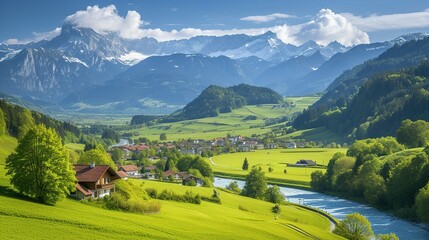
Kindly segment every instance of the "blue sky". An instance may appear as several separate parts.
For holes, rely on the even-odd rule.
[[[29,42],[58,35],[61,26],[66,20],[82,27],[90,27],[99,32],[113,31],[126,38],[140,38],[146,36],[154,37],[161,41],[187,38],[197,35],[219,35],[239,33],[257,34],[270,30],[275,32],[283,41],[297,45],[308,40],[314,40],[322,44],[335,40],[347,45],[379,41],[389,40],[402,34],[416,32],[429,32],[429,1],[417,0],[402,1],[392,0],[331,0],[327,1],[301,0],[215,0],[155,0],[121,1],[47,0],[35,1],[11,0],[0,0],[0,42]]]

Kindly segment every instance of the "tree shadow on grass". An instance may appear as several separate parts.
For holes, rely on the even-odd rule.
[[[0,186],[0,196],[8,197],[11,198],[15,198],[26,201],[43,204],[44,203],[39,202],[34,199],[19,193],[12,188],[8,186]]]

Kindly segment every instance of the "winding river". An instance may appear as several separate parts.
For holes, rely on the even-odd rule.
[[[429,240],[429,231],[427,231],[417,225],[397,218],[371,207],[351,201],[315,192],[304,190],[285,187],[279,187],[284,194],[289,202],[302,204],[320,209],[327,212],[338,219],[343,219],[348,214],[355,212],[357,212],[364,216],[371,222],[373,231],[377,234],[394,232],[400,239],[425,240]],[[214,184],[217,187],[224,187],[234,180],[230,179],[216,177]],[[244,181],[236,180],[241,189],[244,185]]]

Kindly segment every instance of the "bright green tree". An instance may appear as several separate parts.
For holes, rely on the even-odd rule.
[[[83,153],[79,160],[79,163],[84,164],[89,164],[94,163],[97,165],[108,165],[114,169],[116,170],[116,168],[115,164],[109,155],[101,148],[95,148],[97,149],[92,149]]]
[[[285,199],[284,195],[280,190],[280,188],[276,185],[275,185],[268,188],[265,193],[265,200],[274,203],[281,203],[285,201]]]
[[[36,125],[30,129],[24,137],[20,140],[15,152],[7,157],[6,162],[7,175],[11,176],[11,184],[21,193],[36,199],[38,201],[52,205],[70,193],[75,188],[75,173],[69,159],[69,154],[67,150],[61,143],[61,139],[53,129],[47,128],[43,125]]]
[[[417,214],[422,222],[429,222],[429,182],[425,187],[421,189],[416,197],[416,203],[415,203],[417,210]]]
[[[247,171],[249,166],[247,158],[245,158],[243,163],[242,168],[243,170]]]
[[[335,234],[339,235],[351,240],[368,240],[373,238],[374,234],[372,230],[370,222],[363,216],[358,213],[353,213],[347,215],[337,226],[334,231]]]
[[[163,140],[167,140],[167,136],[166,133],[161,133],[160,136],[160,140],[165,141]]]
[[[429,123],[422,120],[420,120],[413,122],[411,120],[407,119],[407,120],[402,121],[401,125],[397,132],[397,141],[405,145],[410,148],[421,147],[425,146],[427,141],[429,140]]]
[[[252,168],[252,169],[246,178],[246,181],[244,187],[242,191],[242,195],[250,197],[259,199],[263,199],[265,198],[265,194],[267,187],[267,180],[264,173],[260,169]]]
[[[398,238],[397,235],[395,233],[391,233],[389,234],[378,234],[375,239],[378,240],[399,240],[399,236]]]

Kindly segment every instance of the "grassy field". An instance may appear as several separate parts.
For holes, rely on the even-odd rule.
[[[154,126],[138,128],[129,130],[125,130],[125,132],[133,132],[153,140],[159,140],[160,133],[166,133],[168,142],[180,139],[201,139],[210,140],[219,137],[225,137],[228,133],[235,135],[251,136],[253,134],[264,134],[271,131],[274,127],[278,129],[279,125],[274,125],[266,127],[264,125],[266,120],[270,118],[275,118],[287,116],[291,116],[297,112],[302,112],[302,110],[318,100],[318,97],[301,97],[299,98],[286,98],[285,101],[294,103],[294,107],[283,108],[273,104],[269,104],[258,106],[253,105],[234,110],[230,113],[220,114],[220,116],[201,119],[183,121],[174,123],[159,124]],[[250,115],[256,116],[256,120],[243,120]]]
[[[85,146],[84,144],[76,143],[69,143],[64,145],[67,149],[74,150],[81,150],[83,151]]]
[[[303,149],[282,149],[258,150],[251,152],[243,152],[219,155],[211,158],[213,162],[211,166],[217,175],[244,177],[248,174],[248,171],[244,171],[241,169],[244,159],[247,158],[249,165],[249,169],[253,166],[261,166],[267,177],[273,182],[286,184],[287,185],[303,187],[309,187],[310,177],[311,173],[316,170],[321,170],[324,172],[326,169],[310,168],[286,167],[286,163],[295,163],[299,160],[304,159],[316,161],[318,164],[327,165],[334,153],[339,152],[346,152],[347,149],[327,148],[305,148]],[[271,172],[267,171],[270,166],[274,170]],[[287,171],[286,175],[284,172],[285,168]]]
[[[144,215],[112,211],[84,204],[71,198],[58,202],[56,206],[43,205],[21,197],[10,188],[8,179],[4,174],[4,164],[6,156],[14,149],[17,143],[15,139],[7,136],[0,136],[0,220],[1,226],[0,239],[145,239],[256,239],[340,239],[340,237],[329,232],[330,222],[323,216],[295,205],[282,206],[282,213],[277,216],[271,212],[272,203],[252,199],[221,191],[222,205],[207,202],[203,202],[199,205],[169,201],[161,201],[161,212],[157,214]],[[209,197],[212,193],[213,189],[190,187],[168,183],[154,182],[139,180],[131,180],[138,184],[144,182],[143,188],[170,189],[177,193],[183,193],[188,190]],[[239,210],[239,205],[248,210]]]

